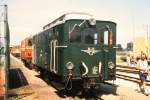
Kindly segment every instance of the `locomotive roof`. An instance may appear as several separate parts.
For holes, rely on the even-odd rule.
[[[55,20],[48,24],[43,27],[43,30],[46,30],[60,24],[65,23],[66,20],[75,19],[86,20],[93,19],[93,15],[87,13],[81,12],[72,12],[64,14]],[[111,21],[106,21],[104,22],[108,22],[115,23]],[[98,20],[101,21],[103,20]]]
[[[52,22],[44,26],[43,29],[46,30],[47,29],[55,26],[65,22],[66,20],[73,19],[84,19],[85,21],[85,19],[89,20],[89,19],[93,18],[93,15],[87,13],[79,12],[73,12],[64,14],[63,15]]]

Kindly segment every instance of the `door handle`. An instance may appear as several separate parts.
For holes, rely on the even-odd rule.
[[[112,47],[115,49],[119,48],[120,47],[114,46]]]
[[[56,46],[56,48],[67,48],[69,46]]]

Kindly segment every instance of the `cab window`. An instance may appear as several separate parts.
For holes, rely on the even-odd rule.
[[[69,39],[70,43],[77,43],[92,44],[97,44],[98,42],[98,34],[97,36],[98,33],[96,27],[87,26],[81,27],[76,24],[72,25],[69,25],[72,27],[69,27]]]
[[[32,40],[30,38],[28,41],[28,46],[32,46]]]
[[[81,41],[81,33],[78,27],[74,27],[74,29],[70,31],[69,36],[70,42],[73,43],[80,43]]]
[[[104,31],[104,44],[107,45],[109,44],[108,39],[109,33],[106,29],[106,31]]]
[[[85,28],[83,32],[84,36],[83,34],[84,38],[84,43],[87,44],[97,44],[97,33],[96,28],[86,28],[86,30]]]
[[[112,45],[112,32],[111,31],[107,29],[104,29],[100,31],[99,34],[99,42],[105,45]]]

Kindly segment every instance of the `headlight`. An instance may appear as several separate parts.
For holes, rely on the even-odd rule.
[[[108,68],[113,69],[115,66],[113,62],[108,62]]]
[[[96,25],[96,20],[94,18],[90,18],[92,19],[89,19],[89,24],[93,26]]]
[[[71,68],[72,70],[74,66],[72,62],[68,62],[66,65],[67,69],[71,70]]]

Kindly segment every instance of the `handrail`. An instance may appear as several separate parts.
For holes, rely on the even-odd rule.
[[[57,40],[54,40],[54,45],[53,43],[54,47],[53,49],[54,53],[54,58],[53,62],[54,66],[53,64],[54,71],[53,69],[54,73],[57,73],[56,68],[56,55],[55,57],[56,51],[56,46]]]
[[[102,64],[103,63],[99,62],[99,73],[101,73],[101,70]]]
[[[50,44],[51,48],[50,46],[51,51],[50,56],[50,70],[53,71],[52,66],[52,50],[53,40],[50,42],[51,46]]]
[[[85,69],[85,73],[82,74],[82,76],[85,76],[89,71],[87,66],[86,65],[82,60],[81,62],[82,64]]]

